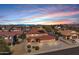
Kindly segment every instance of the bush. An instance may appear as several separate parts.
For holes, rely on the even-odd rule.
[[[39,46],[37,46],[36,45],[35,50],[39,50]]]
[[[35,49],[35,46],[32,46],[33,49]]]
[[[27,48],[31,48],[31,45],[27,45]]]
[[[29,49],[26,51],[30,53],[31,51],[31,49]]]
[[[0,52],[6,53],[4,52],[6,52],[10,53],[10,49],[8,45],[5,44],[7,43],[5,43],[3,38],[1,36],[0,39]]]
[[[25,35],[24,33],[20,35],[19,38],[24,39],[22,40],[26,39],[26,33]]]

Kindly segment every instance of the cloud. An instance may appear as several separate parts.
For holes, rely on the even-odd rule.
[[[11,20],[0,20],[0,22],[4,22],[5,24],[5,22],[10,23],[20,23],[18,24],[23,23],[28,24],[26,23],[31,24],[29,23],[34,24],[59,24],[62,23],[60,24],[69,23],[73,23],[74,21],[78,22],[78,20],[75,20],[69,19],[65,16],[70,16],[68,17],[73,16],[79,14],[79,9],[75,7],[71,6],[67,5],[69,6],[61,5],[51,5],[44,7],[38,7],[40,6],[36,7],[31,5],[32,6],[28,6],[24,5],[26,6],[22,5],[24,6],[17,7],[16,11],[19,13],[16,13],[16,12],[12,14],[12,18],[10,15],[11,19],[10,17]],[[0,16],[0,19],[4,18],[6,16]],[[58,18],[59,18],[59,17],[64,19],[60,20],[62,19],[56,19],[58,20],[55,19]],[[20,13],[22,15],[22,19],[20,15]],[[15,21],[14,19],[13,21],[14,17],[15,17]],[[17,17],[16,18],[15,16],[19,16]],[[28,16],[25,15],[26,13],[27,15]],[[64,18],[62,17],[66,17]],[[55,22],[54,20],[55,20],[56,20]],[[21,9],[18,9],[19,8]]]
[[[25,9],[18,11],[21,12],[26,12],[27,13],[39,11],[37,12],[41,11],[39,12],[53,12],[66,11],[78,11],[79,9],[77,7],[66,5],[60,4],[56,4],[58,5],[47,5],[49,6],[45,5],[47,6],[42,8],[43,7],[38,7],[40,6],[39,4],[37,8],[36,5],[31,6],[33,5],[29,6],[31,5],[20,6],[20,8],[25,8]],[[26,10],[26,8],[27,8],[27,9]]]
[[[0,16],[0,19],[7,17],[5,16]]]
[[[45,14],[35,15],[28,18],[27,17],[19,20],[24,20],[28,21],[29,19],[29,21],[40,18],[46,18],[44,17],[48,18],[52,18],[59,17],[72,16],[78,14],[79,14],[79,11],[74,11],[76,12],[64,12],[52,13]],[[38,20],[37,19],[37,21],[38,21]]]
[[[54,18],[54,19],[58,17],[62,17],[61,18],[65,16],[72,16],[78,14],[79,14],[79,11],[74,11],[76,12],[62,12],[56,13],[42,14],[38,15],[34,16],[36,15],[26,18],[28,17],[19,19],[13,20],[6,20],[6,21],[4,19],[4,22],[7,22],[9,21],[10,24],[10,22],[13,23],[17,23],[21,24],[19,23],[23,24],[21,23],[26,24],[62,24],[69,23],[67,24],[71,23],[75,22],[71,19],[72,20],[68,19],[62,20],[58,19],[60,20],[56,21],[51,20],[53,21],[49,20],[51,17],[51,19]],[[47,20],[49,21],[45,20],[45,19],[49,19]],[[44,21],[43,22],[43,20],[44,20]],[[75,21],[76,21],[76,20],[75,19]]]
[[[55,21],[43,22],[39,24],[47,25],[51,25],[62,24],[72,24],[72,21],[71,21],[67,19],[63,20],[57,21]]]

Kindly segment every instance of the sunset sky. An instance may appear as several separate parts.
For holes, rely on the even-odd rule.
[[[60,5],[56,4],[58,5],[52,4],[40,4],[42,5],[38,4],[0,4],[0,24],[40,24],[47,25],[62,24],[75,24],[79,23],[79,5],[75,4],[71,5],[59,4]]]

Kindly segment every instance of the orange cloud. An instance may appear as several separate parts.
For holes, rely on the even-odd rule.
[[[64,20],[60,21],[62,20],[58,21],[56,21],[52,22],[54,21],[50,22],[51,21],[42,23],[44,25],[51,25],[62,24],[72,24],[74,22],[67,19]]]
[[[66,19],[64,20],[54,21],[50,22],[52,21],[48,21],[42,22],[43,21],[39,22],[30,22],[26,24],[37,24],[46,25],[50,25],[63,24],[72,24],[74,22],[68,19]]]

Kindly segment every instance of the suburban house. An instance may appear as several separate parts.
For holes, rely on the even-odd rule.
[[[69,39],[74,40],[79,39],[79,33],[75,31],[71,30],[64,30],[62,31],[58,31],[63,35],[64,35],[66,39]]]
[[[28,41],[31,42],[39,42],[44,43],[47,42],[45,43],[52,41],[50,42],[55,41],[55,37],[50,35],[47,35],[49,34],[44,31],[44,30],[37,28],[32,28],[28,33],[27,31],[27,35],[26,33]]]

